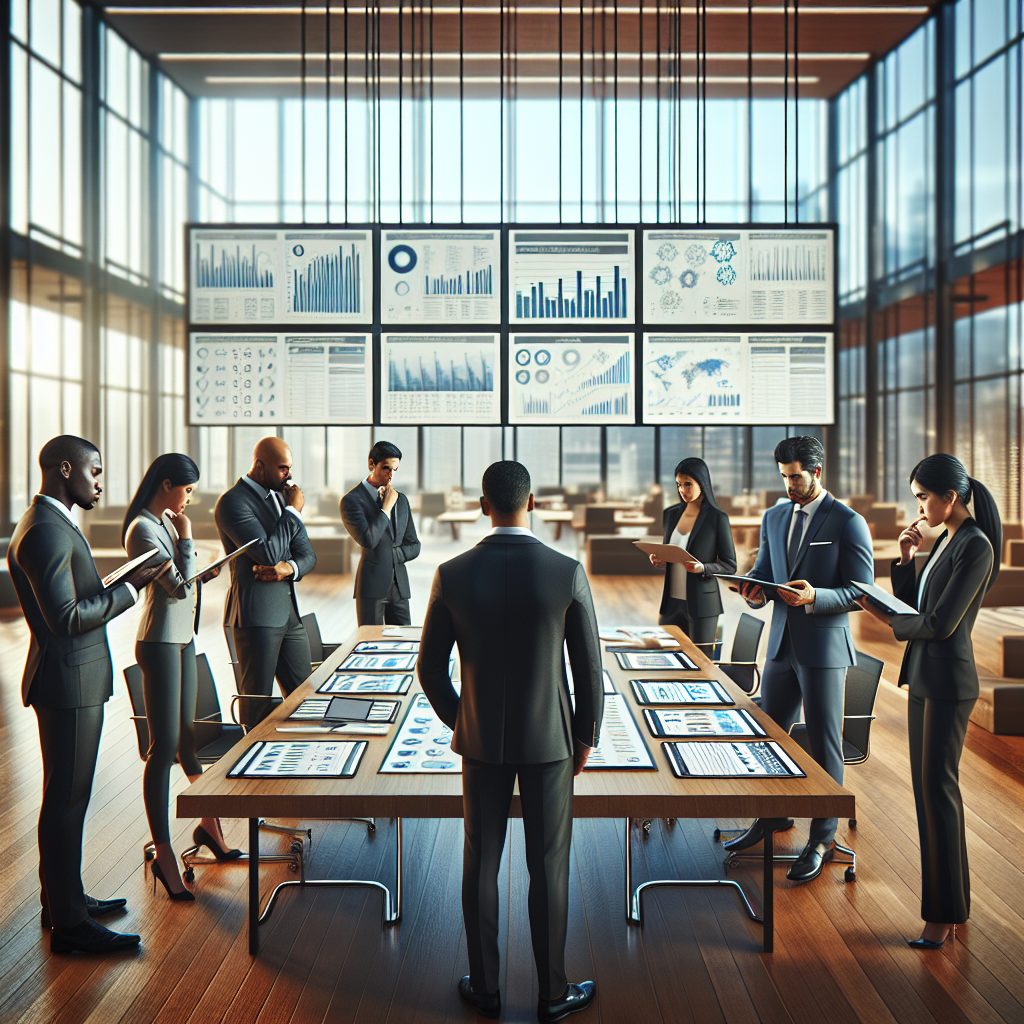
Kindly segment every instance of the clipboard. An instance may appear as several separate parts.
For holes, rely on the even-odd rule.
[[[154,556],[159,554],[159,549],[152,548],[117,568],[102,579],[104,589],[109,589],[120,584],[129,574],[137,568],[149,562]]]
[[[239,547],[230,553],[218,559],[185,581],[187,585],[195,582],[212,570],[220,567],[232,561],[253,545],[259,542],[259,537],[254,539]]]
[[[717,579],[737,583],[741,585],[748,584],[757,586],[765,591],[782,591],[797,595],[803,593],[800,589],[781,584],[768,581],[764,581],[753,577],[742,575],[718,574],[714,574]]]
[[[874,605],[878,607],[883,611],[890,614],[909,614],[918,615],[919,611],[876,585],[863,583],[856,581],[851,581],[851,585],[857,589]]]
[[[653,543],[645,541],[636,540],[632,543],[647,555],[653,554],[666,563],[691,564],[701,562],[683,548],[673,544]]]

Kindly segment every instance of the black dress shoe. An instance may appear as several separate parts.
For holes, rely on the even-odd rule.
[[[822,871],[824,863],[833,859],[835,850],[834,843],[808,843],[798,858],[787,871],[787,879],[797,882],[806,882],[818,877]]]
[[[565,994],[558,1000],[538,1000],[537,1019],[544,1024],[552,1024],[563,1019],[572,1013],[586,1009],[593,1001],[596,987],[594,981],[585,981],[578,984],[569,984]]]
[[[86,953],[110,953],[137,948],[141,940],[140,935],[118,933],[107,929],[88,918],[84,921],[70,928],[55,927],[51,933],[51,953],[81,952]]]
[[[471,987],[469,975],[462,977],[458,985],[458,993],[463,1000],[476,1008],[479,1015],[486,1018],[495,1019],[499,1017],[501,1008],[500,991],[490,994],[477,994]]]
[[[98,900],[86,894],[85,899],[87,912],[91,918],[95,918],[116,912],[125,908],[127,901],[123,898],[118,898],[106,900]],[[41,925],[46,928],[51,928],[52,924],[48,907],[42,906],[40,915]]]
[[[792,829],[795,823],[791,818],[760,818],[754,820],[748,829],[741,835],[724,843],[723,848],[730,852],[738,852],[754,846],[762,842],[767,834]]]

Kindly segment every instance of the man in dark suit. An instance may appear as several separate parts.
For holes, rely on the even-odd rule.
[[[300,619],[294,584],[317,565],[301,515],[305,499],[300,488],[289,483],[293,458],[288,444],[273,435],[257,442],[251,471],[220,497],[215,508],[215,521],[226,554],[254,539],[258,542],[230,563],[231,579],[225,607],[225,629],[231,629],[240,669],[239,692],[250,697],[270,697],[275,676],[286,696],[311,674],[311,655],[308,637]],[[270,712],[270,701],[243,700],[241,712],[243,722],[250,727]]]
[[[169,565],[166,561],[136,569],[119,584],[105,590],[96,568],[89,545],[70,515],[71,508],[93,509],[101,493],[102,460],[96,447],[82,438],[64,434],[49,441],[40,451],[42,486],[16,527],[8,551],[9,570],[32,636],[22,684],[23,702],[36,712],[44,770],[43,793],[38,826],[39,865],[43,926],[51,928],[51,952],[110,952],[139,946],[140,936],[109,931],[91,919],[124,908],[125,899],[99,900],[85,894],[81,877],[82,833],[96,765],[105,703],[112,694],[113,674],[105,625],[135,603],[139,590]]]
[[[840,784],[844,776],[842,733],[846,668],[857,662],[847,613],[860,609],[852,583],[873,581],[873,555],[868,525],[860,515],[831,496],[820,484],[824,449],[814,436],[788,437],[776,446],[774,455],[791,501],[768,508],[762,520],[760,545],[755,565],[749,575],[768,582],[789,583],[800,591],[798,596],[780,591],[775,599],[762,684],[762,709],[787,732],[797,720],[803,704],[812,757]],[[812,819],[807,845],[786,874],[791,880],[803,882],[818,877],[825,861],[833,857],[837,819]],[[757,819],[743,835],[725,844],[727,849],[740,850],[757,844],[769,833],[793,826],[791,819]],[[745,585],[740,592],[752,606],[761,607],[769,593],[754,585]]]
[[[356,575],[354,593],[357,603],[357,621],[359,625],[411,624],[409,601],[410,593],[408,574],[404,564],[418,557],[421,549],[407,497],[395,489],[392,482],[402,457],[400,449],[390,442],[378,441],[371,448],[368,458],[369,476],[342,497],[340,505],[341,517],[348,532],[362,550]]]
[[[497,879],[514,785],[518,776],[530,883],[528,906],[539,987],[538,1018],[543,1022],[556,1021],[591,1004],[594,982],[568,984],[564,962],[567,922],[573,779],[584,767],[590,750],[598,741],[604,701],[598,629],[586,575],[580,563],[545,546],[530,532],[528,514],[533,508],[529,474],[520,463],[506,461],[492,464],[484,474],[482,506],[494,529],[473,549],[441,565],[435,574],[421,638],[418,671],[423,690],[440,719],[453,730],[452,750],[462,755],[465,833],[462,899],[471,973],[458,984],[460,996],[488,1018],[500,1014]],[[450,652],[458,643],[462,670],[461,698],[452,686],[448,668]],[[562,645],[567,647],[575,688],[575,708],[570,700]]]

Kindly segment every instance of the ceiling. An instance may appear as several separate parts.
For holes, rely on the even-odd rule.
[[[498,96],[504,79],[505,96],[558,96],[569,100],[580,95],[580,50],[582,33],[584,93],[635,98],[641,86],[639,53],[643,28],[643,95],[669,97],[671,88],[691,97],[697,88],[700,11],[704,10],[706,65],[700,65],[709,97],[748,95],[748,49],[755,97],[793,95],[798,81],[800,97],[831,97],[857,77],[872,60],[889,51],[921,23],[938,0],[912,5],[876,0],[792,0],[787,13],[779,0],[760,0],[749,10],[745,0],[715,0],[702,9],[689,0],[658,5],[646,0],[641,24],[639,0],[604,0],[605,7],[586,0],[581,13],[580,0],[519,0],[461,0],[434,0],[433,6],[388,0],[385,6],[365,8],[365,0],[331,1],[329,18],[325,0],[308,0],[305,16],[297,2],[231,4],[209,0],[170,4],[144,2],[106,8],[107,18],[135,48],[159,62],[163,70],[193,96],[295,97],[302,94],[304,33],[306,96],[324,96],[327,86],[328,33],[330,42],[330,86],[332,97],[344,93],[346,69],[350,96],[365,95],[368,64],[372,81],[380,77],[382,95],[430,95],[459,96],[460,85],[464,96]]]

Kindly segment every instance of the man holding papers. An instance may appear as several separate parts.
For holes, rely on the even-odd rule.
[[[72,519],[71,508],[92,509],[100,499],[102,463],[97,447],[82,438],[63,434],[44,445],[38,458],[43,477],[40,491],[18,522],[9,547],[7,564],[32,636],[22,686],[24,704],[32,706],[37,716],[43,764],[43,794],[38,827],[39,863],[43,927],[51,930],[51,951],[111,952],[138,946],[140,936],[109,931],[91,919],[123,909],[125,899],[104,900],[85,895],[81,878],[82,832],[93,781],[106,701],[112,696],[112,669],[105,625],[134,604],[141,589],[168,566],[163,559],[135,568],[116,586],[104,589],[87,541]]]
[[[741,585],[740,593],[754,608],[775,601],[762,684],[762,709],[786,731],[796,722],[803,704],[812,756],[838,783],[843,781],[842,727],[846,668],[857,662],[847,614],[859,608],[852,582],[873,580],[873,560],[870,533],[863,517],[835,499],[820,485],[824,450],[817,438],[805,436],[786,438],[776,446],[774,456],[787,487],[790,503],[774,505],[763,517],[758,555],[750,576],[771,583],[789,583],[797,592],[762,589],[752,584]],[[808,881],[820,875],[824,861],[832,859],[837,819],[812,819],[807,846],[786,874],[793,881]],[[743,850],[763,840],[769,834],[792,826],[789,819],[757,819],[743,835],[725,844],[729,850]]]

